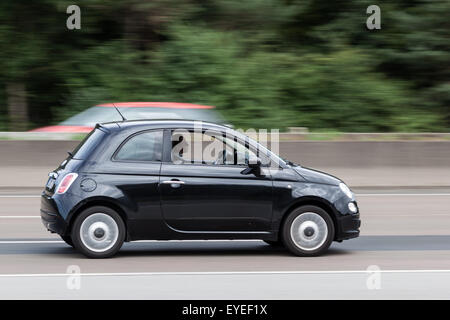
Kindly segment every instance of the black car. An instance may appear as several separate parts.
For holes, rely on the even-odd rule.
[[[317,256],[328,249],[332,242],[358,237],[360,224],[359,211],[354,195],[342,181],[330,175],[302,167],[282,159],[257,142],[240,133],[225,126],[209,123],[184,120],[140,120],[115,122],[98,125],[61,164],[58,168],[51,173],[41,199],[41,215],[43,224],[48,230],[59,234],[65,242],[91,258],[104,258],[112,256],[118,252],[124,241],[144,240],[203,239],[260,239],[272,245],[282,244],[297,256]]]

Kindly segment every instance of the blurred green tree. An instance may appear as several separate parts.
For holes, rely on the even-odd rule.
[[[77,2],[81,9],[81,30],[70,31],[65,28],[67,0],[39,0],[31,2],[16,1],[0,2],[0,128],[15,130],[57,122],[95,104],[110,101],[178,101],[216,105],[223,114],[238,127],[271,128],[285,128],[289,126],[305,126],[315,130],[366,131],[448,131],[450,127],[449,41],[450,29],[445,13],[450,9],[449,1],[385,1],[381,4],[382,30],[368,31],[365,25],[368,0],[341,0],[330,2],[315,0],[157,0],[149,2],[134,0],[81,0]]]

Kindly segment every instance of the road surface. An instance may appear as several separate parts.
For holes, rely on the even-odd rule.
[[[450,190],[445,188],[356,190],[362,219],[361,238],[333,244],[328,254],[314,258],[296,258],[282,248],[274,248],[261,241],[144,241],[125,244],[116,258],[102,260],[88,260],[44,229],[39,218],[39,191],[31,189],[0,190],[0,299],[51,299],[59,298],[104,299],[321,299],[396,299],[413,298],[450,299]]]

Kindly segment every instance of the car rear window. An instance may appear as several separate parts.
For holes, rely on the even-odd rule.
[[[87,158],[92,151],[98,146],[99,142],[103,139],[106,134],[105,132],[98,128],[97,128],[93,130],[92,130],[75,149],[72,153],[72,158],[75,159],[83,160]]]
[[[161,161],[162,155],[162,150],[163,132],[159,130],[157,131],[151,131],[143,133],[138,134],[130,138],[122,145],[120,149],[115,156],[115,160],[130,161]]]

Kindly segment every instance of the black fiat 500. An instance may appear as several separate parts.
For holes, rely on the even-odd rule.
[[[360,228],[359,210],[353,193],[341,180],[327,174],[305,168],[282,159],[254,140],[230,128],[217,124],[184,120],[140,120],[116,122],[98,125],[61,164],[58,168],[51,173],[41,199],[41,215],[43,224],[51,232],[58,233],[65,242],[90,258],[104,258],[112,256],[118,252],[124,241],[144,240],[201,239],[260,239],[272,245],[282,244],[297,256],[315,256],[325,252],[333,242],[358,237]]]

